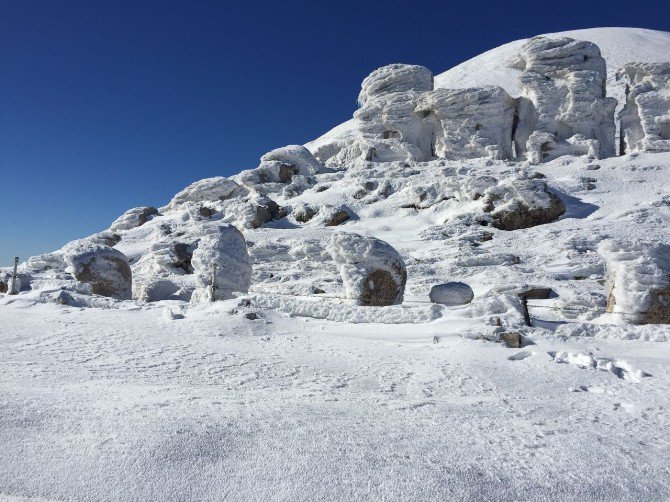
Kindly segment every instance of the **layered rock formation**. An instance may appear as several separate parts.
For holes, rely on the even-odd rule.
[[[591,42],[578,41],[568,38],[551,39],[546,37],[535,37],[527,42],[516,57],[509,62],[510,67],[524,71],[519,80],[521,95],[518,99],[514,135],[514,141],[517,157],[524,157],[532,163],[539,163],[565,154],[586,155],[595,158],[602,158],[614,155],[614,112],[617,101],[613,98],[607,98],[605,90],[606,70],[605,60],[601,57],[599,48]]]
[[[354,114],[354,131],[330,142],[321,142],[314,149],[315,156],[325,164],[343,167],[357,159],[373,162],[409,161],[418,162],[437,158],[454,159],[469,158],[518,159],[538,163],[563,155],[587,155],[593,158],[603,158],[615,155],[615,136],[614,113],[617,101],[606,96],[606,65],[598,47],[594,43],[564,38],[535,37],[524,44],[517,55],[508,62],[509,67],[521,71],[519,78],[520,97],[513,99],[502,87],[491,86],[457,89],[433,89],[432,72],[423,66],[396,64],[374,70],[363,82],[359,98],[360,107]]]

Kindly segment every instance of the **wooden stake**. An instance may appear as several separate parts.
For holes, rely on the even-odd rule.
[[[521,301],[522,305],[524,318],[526,326],[532,327],[531,319],[529,314],[528,305],[528,299],[526,295],[522,295],[521,297]]]

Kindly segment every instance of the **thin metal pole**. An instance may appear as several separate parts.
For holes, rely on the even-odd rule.
[[[18,294],[16,290],[17,268],[19,260],[19,257],[15,257],[14,260],[13,274],[12,277],[11,286],[9,292],[10,295]]]
[[[216,282],[216,278],[217,264],[213,262],[212,267],[211,289],[211,301],[215,301],[215,297],[217,286]]]

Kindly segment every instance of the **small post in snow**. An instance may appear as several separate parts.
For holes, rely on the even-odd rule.
[[[9,294],[12,295],[18,294],[18,290],[17,292],[16,290],[17,268],[19,260],[19,257],[15,257],[14,260],[13,272],[12,277],[10,288],[9,290]]]
[[[528,300],[527,296],[525,294],[521,295],[521,300],[524,318],[525,324],[530,327],[532,326],[531,319],[529,314],[528,305]]]
[[[217,288],[216,280],[217,264],[213,262],[212,267],[211,289],[211,301],[215,301],[216,288]]]

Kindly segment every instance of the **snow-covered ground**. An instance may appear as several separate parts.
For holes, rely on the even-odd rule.
[[[601,160],[564,156],[540,165],[487,159],[375,162],[354,161],[349,168],[314,173],[320,166],[300,147],[290,147],[298,169],[291,184],[259,183],[253,190],[219,178],[201,181],[160,209],[146,208],[130,211],[94,239],[113,258],[127,257],[133,274],[133,300],[98,297],[57,267],[73,262],[85,268],[90,258],[75,245],[21,266],[27,282],[19,295],[0,295],[0,500],[305,500],[669,500],[670,489],[670,324],[629,324],[651,286],[662,286],[670,224],[670,153],[638,153]],[[328,250],[339,230],[383,239],[401,255],[408,276],[402,305],[366,308],[344,298],[350,292]],[[192,302],[180,297],[207,283],[206,255],[187,259],[189,243],[206,235],[214,255],[221,237],[211,231],[223,222],[239,225],[249,250],[220,279],[252,285],[247,294],[217,302]],[[609,68],[630,61],[670,61],[670,34],[643,30],[596,29],[566,33],[600,44]],[[499,84],[512,93],[501,65],[522,43],[513,42],[436,77],[439,86]],[[540,210],[553,201],[543,184],[566,208],[558,220],[510,231],[500,222],[523,203]],[[448,306],[429,303],[431,285],[457,280],[472,286],[472,304]],[[518,294],[531,288],[552,288],[548,298],[528,300],[533,327],[525,327]],[[236,181],[287,175],[273,170],[283,158],[266,157],[266,171],[243,172]],[[508,349],[498,338],[502,332],[522,334],[522,347]],[[287,212],[271,218],[266,193]],[[255,229],[259,204],[268,212],[268,220]],[[325,225],[343,210],[350,218],[337,226]],[[324,142],[350,130],[346,124],[317,141]],[[122,271],[104,268],[109,273],[125,288]],[[163,294],[175,299],[148,302]],[[617,299],[609,295],[614,280]]]

